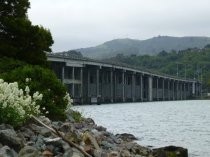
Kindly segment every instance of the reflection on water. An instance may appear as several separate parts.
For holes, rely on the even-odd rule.
[[[192,157],[210,157],[210,100],[198,100],[194,101],[173,101],[157,102],[135,103],[112,104],[104,105],[78,106],[74,107],[74,108],[80,111],[87,117],[93,118],[98,125],[102,125],[108,128],[108,130],[114,133],[125,133],[125,132],[134,134],[135,136],[139,138],[139,144],[147,146],[151,145],[155,147],[170,145],[182,146],[183,147],[188,148],[189,156]]]

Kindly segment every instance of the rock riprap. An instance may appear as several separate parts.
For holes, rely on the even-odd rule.
[[[153,150],[150,148],[139,145],[134,141],[138,139],[134,135],[126,133],[120,134],[115,135],[107,131],[107,129],[102,126],[98,126],[91,118],[84,119],[80,122],[76,122],[72,117],[64,122],[58,121],[51,121],[45,117],[39,117],[39,119],[50,127],[56,128],[63,137],[68,140],[73,142],[89,154],[94,157],[188,157],[187,149],[186,149],[180,147],[170,146]],[[34,121],[29,121],[31,122],[15,130],[12,126],[5,124],[0,124],[0,157],[65,157],[86,157],[83,153],[74,147],[69,145],[65,142],[59,137],[52,133],[50,130]]]

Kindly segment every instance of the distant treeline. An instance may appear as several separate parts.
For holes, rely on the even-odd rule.
[[[154,56],[146,55],[134,55],[126,56],[122,54],[119,54],[115,57],[108,59],[110,61],[126,63],[127,64],[144,68],[152,70],[158,72],[167,74],[181,77],[189,79],[197,79],[203,82],[203,86],[204,92],[210,89],[210,45],[206,45],[204,48],[200,49],[195,48],[191,49],[188,49],[180,51],[173,51],[169,52],[163,51]]]

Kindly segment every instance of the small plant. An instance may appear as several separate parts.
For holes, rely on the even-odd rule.
[[[75,122],[81,122],[83,119],[82,114],[78,111],[71,110],[73,109],[71,108],[72,106],[73,101],[70,97],[68,93],[66,93],[66,97],[65,95],[64,99],[67,103],[67,107],[65,111],[68,118],[68,116],[69,116],[75,120]]]
[[[36,104],[41,101],[43,96],[43,95],[38,92],[33,93],[32,96],[29,95],[30,91],[29,87],[27,86],[26,85],[25,90],[21,89],[19,89],[18,84],[17,82],[9,83],[6,82],[2,79],[0,79],[0,123],[5,123],[10,124],[14,126],[19,126],[33,115],[35,115],[35,116],[40,114],[40,106]]]

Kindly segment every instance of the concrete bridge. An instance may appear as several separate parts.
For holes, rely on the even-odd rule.
[[[156,73],[144,70],[139,68],[117,63],[111,63],[89,59],[81,57],[73,56],[67,56],[55,54],[49,54],[48,59],[51,63],[51,67],[55,72],[57,76],[66,86],[69,92],[75,103],[83,104],[102,103],[125,102],[157,101],[176,100],[184,100],[191,99],[194,97],[200,96],[201,92],[201,83],[196,80],[184,79],[166,75]]]

